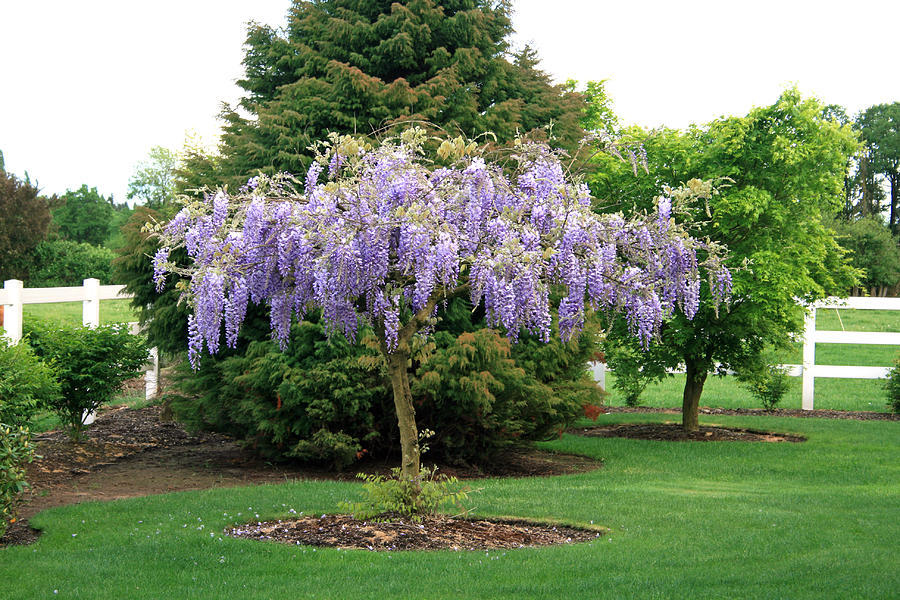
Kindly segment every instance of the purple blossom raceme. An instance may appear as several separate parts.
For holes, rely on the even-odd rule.
[[[461,157],[449,166],[433,169],[433,158],[411,136],[402,141],[390,140],[375,148],[336,139],[311,166],[301,181],[282,175],[270,178],[261,175],[234,197],[222,192],[187,206],[160,232],[163,247],[154,259],[154,280],[161,285],[167,271],[169,249],[184,246],[193,261],[187,295],[195,310],[189,322],[190,357],[194,366],[201,349],[218,350],[224,321],[226,344],[234,346],[249,301],[269,303],[273,336],[286,345],[292,318],[303,316],[310,307],[319,307],[330,331],[354,339],[362,322],[372,325],[390,353],[411,325],[423,331],[437,306],[452,295],[466,294],[474,304],[483,303],[489,325],[502,327],[513,341],[523,329],[549,340],[551,323],[550,288],[559,285],[564,291],[559,308],[559,330],[565,340],[581,331],[588,310],[623,311],[633,332],[646,344],[675,309],[691,317],[699,306],[700,278],[696,249],[703,247],[671,220],[671,201],[657,201],[658,214],[639,220],[593,213],[588,187],[567,174],[555,152],[542,144],[522,143],[504,167],[479,155]],[[730,273],[716,262],[715,252],[705,252],[713,257],[709,284],[715,301],[725,301],[730,293]]]

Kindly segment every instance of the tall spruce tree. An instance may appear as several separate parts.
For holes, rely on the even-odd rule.
[[[551,123],[556,146],[572,147],[581,135],[578,119],[584,106],[581,95],[552,84],[546,74],[537,69],[536,53],[528,48],[511,56],[505,38],[512,32],[509,0],[327,0],[293,2],[285,30],[251,24],[245,46],[245,77],[237,83],[247,92],[239,107],[227,107],[222,115],[225,122],[220,179],[237,186],[258,171],[303,173],[310,160],[309,146],[332,132],[368,135],[403,120],[421,120],[471,137],[490,130],[502,144],[517,134],[539,130]]]

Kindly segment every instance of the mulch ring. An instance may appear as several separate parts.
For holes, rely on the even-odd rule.
[[[304,516],[293,520],[253,523],[226,529],[226,535],[238,538],[280,542],[285,544],[379,551],[424,550],[478,550],[507,549],[588,542],[599,538],[605,531],[599,528],[591,530],[558,525],[545,525],[516,520],[470,520],[437,515],[424,518],[420,523],[399,517],[388,517],[384,520],[357,520],[347,515]]]
[[[700,408],[699,413],[703,415],[761,416],[840,419],[868,421],[873,420],[900,421],[900,413],[894,413],[867,411],[846,411],[819,409],[811,410],[775,408],[771,410],[742,408],[738,409],[712,408]],[[606,406],[602,408],[607,413],[671,414],[681,414],[680,409],[645,407],[614,407]]]
[[[787,434],[779,434],[756,430],[736,428],[728,428],[716,426],[701,426],[698,431],[685,431],[681,424],[669,423],[660,424],[621,424],[581,428],[570,431],[572,433],[589,437],[617,437],[633,439],[661,441],[729,441],[752,442],[791,442],[795,443],[807,441],[805,437]]]

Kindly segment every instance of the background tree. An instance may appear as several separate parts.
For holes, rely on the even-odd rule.
[[[898,214],[898,198],[900,198],[900,101],[889,104],[879,104],[866,109],[857,119],[863,139],[869,151],[867,161],[873,171],[882,174],[888,181],[890,188],[890,214],[888,224],[894,234],[898,233],[898,225],[900,225],[900,214]]]
[[[110,236],[113,232],[112,225],[115,210],[112,197],[108,198],[101,195],[96,188],[90,188],[86,185],[82,185],[78,190],[68,190],[61,198],[63,204],[53,209],[52,214],[53,220],[56,225],[58,235],[63,239],[78,243],[85,243],[97,246],[102,245]]]
[[[613,164],[591,182],[609,202],[600,210],[650,209],[647,199],[661,192],[668,183],[687,182],[694,192],[684,196],[701,219],[689,225],[696,235],[725,245],[729,253],[728,264],[734,275],[732,304],[717,311],[704,301],[692,321],[679,314],[663,326],[660,337],[651,342],[648,353],[631,353],[648,377],[665,377],[664,368],[687,367],[683,401],[683,427],[697,430],[699,401],[708,375],[721,367],[740,371],[768,345],[778,346],[802,329],[803,309],[796,305],[797,298],[809,301],[848,290],[856,275],[828,224],[842,207],[845,166],[857,147],[852,129],[825,117],[822,105],[789,89],[771,106],[752,110],[746,117],[724,118],[686,132],[665,131],[646,134],[642,140],[647,154],[649,174],[636,177],[631,171]],[[617,343],[633,344],[618,326],[610,334]],[[718,193],[698,182],[697,177],[720,180]]]
[[[0,170],[0,280],[15,278],[26,279],[30,266],[33,251],[41,241],[45,239],[51,222],[51,206],[54,199],[49,199],[40,195],[37,186],[32,184],[28,178],[21,180],[11,173]]]
[[[158,209],[172,202],[175,196],[175,183],[174,172],[177,166],[178,160],[177,154],[166,148],[159,146],[155,146],[150,149],[147,159],[138,164],[133,175],[129,180],[127,196],[128,199],[135,200],[153,209]]]
[[[860,283],[863,289],[855,288],[850,292],[859,295],[866,293],[875,296],[885,296],[900,283],[900,247],[897,236],[893,236],[880,216],[868,216],[849,221],[841,220],[834,221],[833,226],[838,236],[839,243],[850,252],[851,264],[863,273]]]
[[[103,285],[116,283],[111,275],[112,263],[117,254],[105,247],[59,239],[42,241],[34,250],[32,256],[32,263],[26,283],[27,287],[81,286],[84,279],[97,277]]]
[[[547,75],[538,70],[535,51],[527,48],[510,57],[505,37],[512,33],[509,2],[490,0],[407,0],[392,3],[373,0],[329,0],[320,2],[294,1],[284,32],[262,25],[251,26],[245,46],[245,77],[237,83],[247,92],[237,108],[228,108],[222,113],[226,124],[221,147],[222,163],[217,184],[228,183],[234,190],[259,170],[270,174],[282,171],[304,173],[313,155],[307,148],[330,132],[368,135],[400,120],[416,119],[471,136],[491,130],[501,142],[509,142],[517,134],[540,129],[552,123],[557,145],[573,148],[581,135],[577,121],[584,104],[580,95],[551,84]]]
[[[366,134],[405,119],[424,118],[451,131],[493,129],[501,143],[511,141],[517,129],[541,137],[555,136],[554,144],[571,145],[581,136],[577,121],[585,104],[578,93],[551,84],[548,77],[536,68],[536,55],[530,48],[511,56],[503,37],[511,32],[508,4],[478,0],[433,2],[429,0],[393,3],[334,0],[323,2],[296,2],[284,31],[255,26],[250,28],[244,61],[246,95],[239,107],[225,112],[226,132],[217,153],[200,147],[183,152],[175,173],[178,193],[226,184],[231,191],[239,191],[256,172],[303,172],[313,156],[308,146],[329,131]],[[582,409],[580,402],[599,403],[600,390],[581,381],[583,366],[594,351],[585,344],[558,344],[559,359],[529,343],[513,347],[511,355],[518,364],[537,364],[549,380],[540,379],[555,396],[540,405],[554,407],[533,431],[556,429]],[[192,412],[210,416],[207,425],[232,432],[237,427],[252,430],[236,408],[213,413],[211,406],[230,402],[223,365],[206,359],[197,375],[185,380],[196,403],[181,402],[175,407],[188,419]],[[130,225],[127,251],[117,263],[117,281],[126,282],[140,311],[154,294],[152,277],[142,253],[155,253],[155,240],[143,240]],[[171,350],[186,350],[186,316],[175,304],[177,293],[152,300],[153,323],[150,334],[153,343]],[[269,340],[268,316],[251,306],[234,355],[244,354],[251,342]],[[486,326],[482,309],[468,306],[465,319],[448,319],[442,306],[437,331],[446,331],[455,342],[462,333]],[[496,406],[513,405],[512,385],[508,391],[494,391]],[[163,222],[174,215],[164,206],[155,217]],[[382,438],[395,445],[396,431],[380,431]],[[504,429],[477,426],[484,436]],[[285,384],[296,382],[297,371],[285,375]],[[287,359],[291,364],[309,364],[300,356]],[[422,363],[416,356],[410,370],[415,374]],[[492,344],[476,344],[478,351],[492,350]],[[441,419],[448,413],[437,410],[427,413]],[[281,410],[275,417],[286,420],[287,411]],[[492,446],[494,440],[483,439],[482,447]],[[340,424],[331,422],[331,430],[338,431]],[[254,396],[264,387],[254,384]],[[432,444],[439,453],[441,441]]]

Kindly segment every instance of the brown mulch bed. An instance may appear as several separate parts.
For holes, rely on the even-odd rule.
[[[762,409],[748,409],[700,408],[699,413],[706,415],[762,416],[814,418],[820,418],[858,420],[875,420],[900,421],[900,413],[893,413],[866,411],[845,411],[817,409],[813,410],[791,409],[781,409],[777,408],[769,411]],[[603,407],[606,413],[644,413],[667,414],[681,414],[680,409],[643,407]]]
[[[161,407],[153,406],[139,409],[113,408],[102,410],[80,444],[74,444],[64,432],[47,432],[36,436],[37,454],[43,457],[28,466],[27,479],[32,486],[24,495],[19,511],[20,520],[12,524],[0,541],[0,546],[33,542],[38,534],[28,526],[28,518],[46,508],[94,500],[111,500],[169,492],[279,482],[300,479],[354,480],[357,472],[389,474],[393,462],[369,459],[355,465],[348,472],[290,464],[274,464],[257,456],[228,436],[214,433],[188,433],[179,423],[161,420]],[[505,451],[493,465],[438,465],[440,473],[459,478],[551,476],[589,471],[602,467],[602,463],[587,457],[552,453],[531,449]]]
[[[395,517],[382,521],[360,521],[346,515],[323,515],[297,518],[292,520],[254,523],[227,529],[225,534],[234,537],[301,545],[364,549],[376,551],[421,550],[467,550],[508,549],[535,546],[566,544],[592,541],[601,536],[604,531],[531,523],[519,520],[471,520],[438,516],[426,518],[421,522]]]
[[[701,426],[698,431],[689,432],[684,430],[680,424],[668,423],[659,424],[622,424],[590,427],[571,430],[575,434],[591,437],[617,437],[633,439],[663,441],[693,441],[710,442],[714,441],[763,442],[791,442],[795,443],[807,441],[805,437],[786,434],[779,434],[757,430],[737,428],[728,428],[717,426]]]

